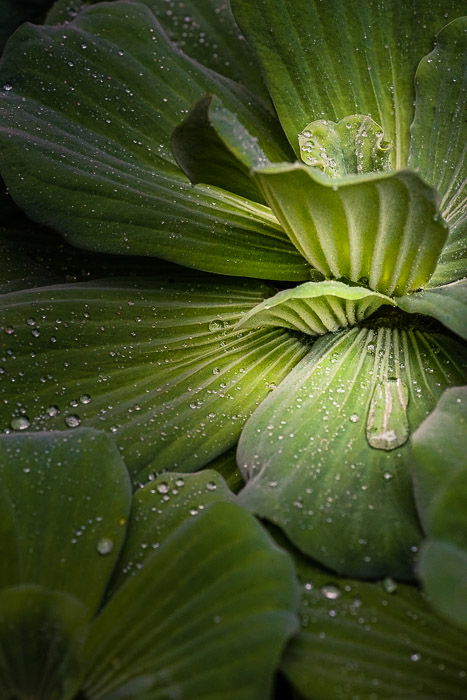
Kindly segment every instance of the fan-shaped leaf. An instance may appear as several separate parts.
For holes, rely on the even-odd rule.
[[[0,593],[0,695],[4,700],[33,698],[37,700],[69,700],[75,696],[79,677],[79,663],[86,630],[88,612],[78,600],[70,595],[34,585],[23,585],[2,589]]]
[[[294,613],[298,601],[293,567],[288,556],[277,548],[254,518],[233,504],[217,503],[199,516],[186,521],[169,536],[156,552],[146,559],[142,568],[122,585],[96,620],[87,646],[84,691],[90,700],[107,697],[135,697],[138,684],[144,691],[145,700],[159,700],[176,695],[191,700],[263,700],[270,695],[272,677],[286,641],[295,630],[296,620]]]
[[[437,193],[411,171],[350,176],[337,179],[327,177],[314,168],[299,164],[281,164],[256,170],[254,174],[267,200],[293,243],[310,264],[327,277],[346,278],[354,282],[366,281],[370,288],[388,295],[400,295],[424,286],[432,274],[447,235],[447,229],[437,212]]]
[[[325,573],[302,559],[297,564],[302,587],[301,619],[302,629],[288,647],[281,667],[302,698],[330,700],[409,698],[413,699],[436,700],[442,698],[463,699],[467,689],[467,636],[444,622],[431,611],[424,597],[416,588],[387,579],[380,583],[371,583],[341,578]]]
[[[413,330],[398,330],[385,326],[382,318],[375,328],[356,328],[318,339],[310,352],[254,413],[243,430],[238,449],[238,463],[248,481],[239,497],[242,504],[279,525],[300,549],[335,570],[359,576],[391,575],[410,578],[414,550],[421,536],[412,498],[409,469],[412,459],[408,440],[411,433],[433,407],[444,388],[462,382],[466,372],[464,347],[450,337]]]
[[[212,281],[188,277],[183,281],[150,282],[121,280],[49,287],[40,290],[3,295],[1,305],[7,353],[2,364],[5,371],[0,412],[2,425],[6,428],[25,414],[32,429],[62,429],[83,424],[110,431],[118,444],[132,473],[142,479],[153,470],[191,471],[203,466],[235,444],[245,420],[270,391],[307,352],[307,342],[282,329],[238,331],[234,326],[242,314],[271,294],[270,288],[257,282],[222,278]]]
[[[350,286],[339,281],[306,282],[297,287],[279,292],[273,297],[267,299],[246,313],[236,326],[240,328],[254,328],[263,326],[284,327],[312,335],[321,335],[361,321],[385,304],[394,305],[394,301],[386,296],[361,287]]]
[[[2,562],[0,581],[2,586],[32,583],[71,594],[85,604],[89,617],[98,608],[123,542],[131,498],[130,486],[127,471],[118,451],[110,438],[87,427],[76,432],[9,435],[0,437],[0,498],[10,526],[2,543]]]
[[[23,26],[9,45],[2,62],[0,83],[3,87],[0,114],[0,141],[2,145],[2,174],[15,200],[31,217],[63,232],[75,245],[96,250],[129,254],[152,255],[219,273],[283,279],[307,279],[307,267],[278,226],[269,209],[222,190],[206,187],[193,188],[175,165],[170,151],[170,134],[193,103],[207,93],[215,93],[251,133],[257,136],[261,147],[272,160],[287,158],[287,143],[283,149],[283,135],[271,114],[246,90],[183,55],[170,42],[148,7],[135,2],[100,3],[86,10],[64,28]]]
[[[357,3],[339,0],[232,0],[232,7],[237,21],[258,55],[269,90],[290,143],[297,149],[297,136],[310,121],[324,118],[336,121],[353,114],[365,114],[381,125],[386,139],[394,144],[392,167],[399,168],[406,166],[409,141],[409,126],[413,115],[414,89],[413,80],[419,60],[431,50],[435,34],[451,19],[461,12],[458,0],[434,0],[429,3],[419,0],[404,4],[388,0],[364,0]]]
[[[399,307],[410,313],[426,314],[442,322],[445,326],[467,340],[467,279],[444,286],[431,288],[418,293],[407,295],[396,300]]]

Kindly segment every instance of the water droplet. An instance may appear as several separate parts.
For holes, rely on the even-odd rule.
[[[58,406],[54,405],[50,405],[46,410],[47,415],[50,417],[54,417],[58,415],[59,414],[59,410]]]
[[[406,384],[399,379],[391,379],[376,384],[369,406],[366,428],[366,435],[369,445],[374,448],[389,451],[401,446],[406,442],[409,436],[409,428],[406,410],[408,403],[408,390]]]
[[[65,417],[65,423],[68,427],[73,428],[77,427],[80,425],[81,421],[78,415],[74,414],[72,414]]]
[[[80,397],[79,401],[83,404],[87,404],[91,402],[91,398],[88,394],[84,394]]]
[[[417,652],[418,653],[412,653],[410,657],[411,661],[416,662],[420,661],[421,657],[421,654]]]
[[[210,491],[213,491],[217,489],[217,487],[216,483],[211,481],[206,484],[206,489]]]
[[[19,416],[12,419],[10,425],[13,430],[19,430],[17,431],[25,430],[30,427],[30,422],[27,416]]]
[[[222,320],[218,319],[214,319],[216,320],[212,320],[209,324],[209,330],[213,332],[221,330],[223,328],[223,324]]]
[[[320,590],[321,594],[326,598],[330,600],[334,600],[340,597],[341,593],[340,589],[335,585],[331,584],[327,584],[322,586]]]
[[[3,85],[3,89],[6,91],[11,91],[13,89],[11,84],[8,83]]]
[[[397,583],[390,577],[386,577],[383,581],[383,587],[386,592],[391,594],[395,592],[397,589]]]
[[[394,478],[394,474],[388,471],[385,471],[383,474],[383,478],[387,481],[391,480]]]
[[[351,422],[355,423],[359,421],[359,416],[356,414],[352,414],[349,419]]]
[[[101,538],[97,544],[97,550],[100,555],[107,555],[112,552],[114,545],[114,541],[109,538]]]
[[[167,494],[169,491],[169,487],[168,483],[164,482],[162,482],[156,486],[156,490],[161,494]]]

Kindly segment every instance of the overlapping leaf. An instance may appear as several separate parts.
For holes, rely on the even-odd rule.
[[[383,305],[394,305],[394,301],[386,296],[361,287],[350,286],[338,281],[307,282],[289,290],[284,290],[269,298],[245,314],[236,326],[240,328],[253,328],[265,326],[285,327],[311,335],[322,335],[328,332],[333,332],[343,327],[354,325],[370,315]]]
[[[413,78],[420,59],[431,50],[434,37],[448,21],[460,13],[458,0],[436,0],[429,2],[395,3],[391,0],[366,0],[358,3],[338,0],[323,2],[316,0],[232,0],[232,7],[238,23],[258,55],[269,90],[284,129],[293,147],[298,148],[297,136],[310,121],[324,118],[336,121],[353,114],[366,114],[382,126],[385,138],[393,144],[392,165],[396,169],[406,166],[409,143],[409,129],[413,113],[414,91]]]
[[[465,71],[466,33],[466,17],[450,22],[438,36],[435,49],[421,61],[415,76],[416,96],[415,118],[411,128],[411,138],[409,162],[431,184],[435,186],[442,196],[441,211],[450,227],[450,233],[431,283],[437,286],[467,276],[467,256],[466,239],[467,229],[465,156],[467,139],[467,121],[465,117],[466,92],[467,88]]]
[[[386,327],[383,320],[373,328],[356,328],[320,338],[310,352],[275,391],[263,402],[246,424],[239,443],[238,463],[248,483],[239,496],[242,504],[279,525],[301,550],[337,571],[360,576],[392,575],[410,578],[414,554],[421,535],[412,497],[409,470],[411,456],[409,436],[432,408],[445,387],[461,383],[466,372],[464,347],[448,336]]]
[[[467,280],[462,280],[443,286],[430,288],[418,293],[406,295],[397,299],[398,306],[407,312],[425,314],[439,320],[448,328],[467,340]]]
[[[32,217],[65,233],[74,244],[100,251],[159,256],[186,265],[220,273],[294,280],[307,278],[307,266],[294,249],[267,208],[213,187],[193,189],[173,163],[169,141],[170,133],[193,103],[208,92],[216,93],[247,129],[256,135],[267,156],[276,161],[288,157],[281,132],[270,112],[245,89],[203,67],[177,50],[169,41],[149,8],[137,3],[117,2],[109,4],[101,3],[86,10],[65,28],[24,26],[10,44],[3,61],[0,82],[3,87],[0,120],[0,139],[4,155],[2,173],[15,199]]]
[[[192,700],[262,700],[270,694],[273,674],[286,641],[296,629],[295,609],[298,602],[293,568],[289,557],[278,549],[255,519],[233,504],[217,502],[202,514],[185,522],[164,541],[160,548],[144,561],[144,566],[121,586],[94,623],[85,652],[85,673],[84,692],[90,700],[111,697],[136,697],[140,693],[148,700],[159,700],[176,695]]]
[[[32,429],[62,429],[83,424],[110,431],[119,445],[131,471],[142,478],[154,469],[190,471],[203,466],[235,444],[245,420],[275,385],[283,379],[308,350],[306,342],[283,329],[239,331],[234,327],[242,314],[271,294],[270,288],[259,283],[222,278],[211,281],[189,278],[182,282],[167,281],[162,283],[121,280],[53,287],[4,295],[2,300],[3,340],[2,428],[14,428],[25,416]]]
[[[84,639],[87,631],[86,624],[88,612],[80,602],[72,596],[36,585],[22,585],[1,589],[0,594],[0,696],[6,700],[13,698],[33,698],[37,700],[71,700],[75,695],[79,681],[81,656]]]
[[[282,669],[302,698],[344,700],[351,698],[422,698],[426,700],[438,700],[442,698],[464,698],[467,688],[467,635],[447,624],[430,610],[424,597],[416,588],[389,580],[377,584],[341,578],[325,573],[301,559],[297,563],[302,588],[301,619],[302,629],[289,645],[282,663]]]
[[[97,610],[123,543],[131,498],[128,474],[117,449],[109,437],[88,428],[66,433],[53,432],[21,435],[3,435],[0,439],[0,501],[2,505],[2,561],[0,587],[22,584],[36,584],[52,590],[62,591],[74,596],[85,605],[88,618]]]
[[[270,205],[293,243],[311,265],[326,277],[345,278],[358,283],[364,280],[371,289],[387,295],[400,295],[424,286],[434,271],[438,257],[447,236],[447,228],[437,212],[437,193],[411,171],[348,176],[337,179],[321,174],[317,169],[299,164],[281,164],[255,170],[254,175]]]
[[[467,627],[467,473],[465,469],[465,431],[467,423],[467,386],[451,388],[444,393],[432,414],[423,422],[414,435],[414,458],[413,473],[417,503],[428,538],[421,550],[418,569],[423,585],[436,609],[454,623]]]

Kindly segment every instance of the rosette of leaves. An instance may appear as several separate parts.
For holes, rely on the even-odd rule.
[[[233,503],[231,493],[218,473],[208,469],[197,475],[167,474],[133,493],[126,466],[111,438],[90,427],[73,431],[1,436],[0,441],[0,499],[2,506],[2,568],[0,584],[0,695],[4,700],[34,698],[38,700],[164,698],[241,698],[262,700],[270,695],[274,673],[286,641],[296,629],[297,587],[292,563],[251,514]]]
[[[412,433],[434,407],[444,388],[465,383],[465,211],[463,200],[462,58],[466,25],[454,0],[407,3],[393,1],[233,0],[230,8],[207,0],[177,4],[151,1],[99,3],[78,11],[59,1],[42,26],[23,25],[9,41],[2,60],[0,116],[1,173],[14,200],[34,221],[57,230],[74,246],[93,251],[158,258],[150,280],[137,275],[73,284],[64,283],[5,294],[2,301],[5,347],[2,418],[5,430],[55,430],[84,425],[108,431],[118,446],[136,484],[163,470],[190,472],[230,461],[238,441],[237,464],[246,483],[238,498],[245,508],[276,523],[302,552],[338,572],[363,577],[413,576],[413,561],[422,533],[411,489]],[[165,271],[160,259],[176,264]]]

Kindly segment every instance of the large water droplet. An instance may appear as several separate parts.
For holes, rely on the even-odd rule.
[[[30,422],[27,416],[19,416],[17,417],[16,417],[11,420],[10,427],[14,430],[19,430],[17,431],[25,430],[30,427]]]
[[[100,555],[107,555],[112,552],[114,545],[114,541],[109,538],[101,538],[97,544],[97,550]]]
[[[65,417],[65,423],[67,427],[74,428],[78,427],[80,425],[81,421],[78,415],[74,414],[70,415]]]
[[[406,384],[399,379],[389,379],[376,385],[372,396],[368,412],[366,427],[366,435],[369,445],[374,448],[389,451],[401,446],[406,442],[409,436],[409,428],[406,409],[408,404],[408,390]]]
[[[322,586],[320,590],[321,594],[326,598],[330,600],[334,600],[340,597],[341,593],[340,589],[336,585],[332,584],[327,584]]]

